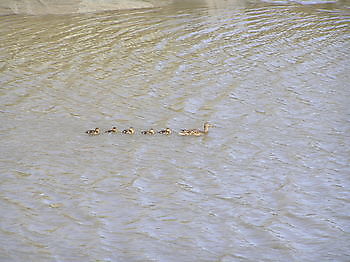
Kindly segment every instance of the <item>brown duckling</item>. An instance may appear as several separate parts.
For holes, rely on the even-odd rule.
[[[88,130],[85,132],[89,135],[99,135],[100,134],[100,130],[97,126],[97,128],[90,130]]]
[[[128,128],[130,129],[126,129],[121,132],[124,134],[134,134],[135,132],[134,128],[132,127]]]
[[[207,122],[204,125],[204,129],[203,131],[198,129],[184,129],[178,133],[180,134],[178,135],[187,136],[200,136],[208,133],[209,127],[215,127]]]
[[[155,134],[155,130],[152,128],[148,130],[146,130],[141,132],[141,134],[148,135],[154,135]]]
[[[112,129],[104,131],[106,132],[104,133],[117,133],[118,131],[119,130],[115,127],[112,127]]]
[[[158,131],[159,134],[170,135],[172,132],[170,128],[168,128]]]

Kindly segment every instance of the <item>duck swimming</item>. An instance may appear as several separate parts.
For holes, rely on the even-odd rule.
[[[126,129],[121,132],[124,134],[134,134],[135,132],[134,128],[132,127],[128,128],[130,129]]]
[[[172,132],[170,128],[168,128],[158,131],[159,134],[170,135]]]
[[[179,135],[184,136],[200,136],[208,133],[209,127],[214,127],[213,125],[207,122],[205,123],[204,124],[204,129],[203,131],[198,129],[184,129],[179,132]]]
[[[97,128],[90,130],[86,131],[87,134],[92,135],[99,135],[100,134],[100,130],[97,126]]]
[[[141,134],[148,135],[154,135],[155,134],[155,130],[152,128],[148,130],[146,130],[141,132]]]
[[[112,127],[112,129],[104,131],[106,132],[104,133],[117,133],[118,131],[119,130],[115,127]]]

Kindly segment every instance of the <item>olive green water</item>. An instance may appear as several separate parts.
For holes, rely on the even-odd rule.
[[[344,4],[278,4],[238,1],[200,1],[189,3],[178,1],[171,5],[157,8],[98,13],[37,16],[18,15],[0,16],[0,211],[0,261],[291,261],[350,261],[349,196],[350,117],[349,8]],[[157,136],[141,136],[140,130],[150,128],[160,129],[169,126],[174,130],[201,127],[206,120],[216,125],[205,137]],[[87,136],[84,132],[88,129],[99,127],[104,130],[113,126],[123,129],[132,126],[138,131],[134,136],[113,135]]]

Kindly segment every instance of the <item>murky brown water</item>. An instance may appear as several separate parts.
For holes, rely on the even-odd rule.
[[[304,5],[294,3],[274,5],[261,2],[209,1],[179,2],[160,8],[73,15],[27,16],[0,16],[0,131],[1,184],[0,261],[324,261],[349,261],[350,252],[349,201],[350,112],[349,10],[344,3]],[[121,129],[132,126],[139,130],[152,127],[158,129],[168,126],[178,131],[183,128],[201,127],[206,120],[216,125],[206,137],[146,136],[105,135],[90,137],[83,132],[96,126],[105,129],[115,126]]]

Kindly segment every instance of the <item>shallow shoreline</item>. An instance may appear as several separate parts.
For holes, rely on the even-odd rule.
[[[85,0],[63,0],[59,1],[47,0],[21,0],[15,1],[9,0],[5,0],[0,5],[0,15],[24,14],[29,15],[65,14],[74,14],[106,11],[113,10],[138,9],[143,8],[152,8],[162,6],[170,3],[171,0],[158,1],[152,0],[101,0],[97,1]]]

